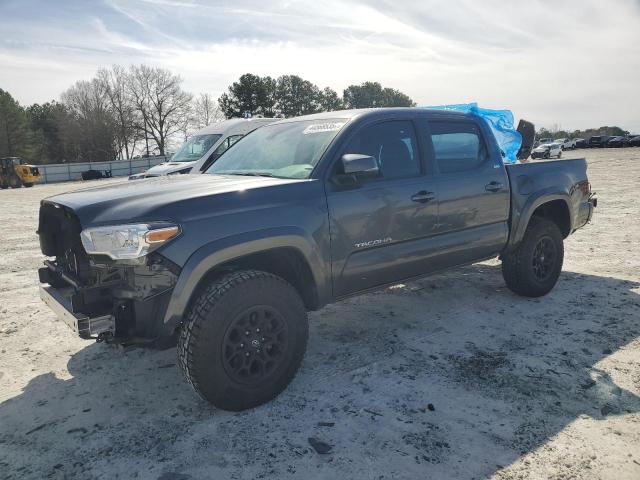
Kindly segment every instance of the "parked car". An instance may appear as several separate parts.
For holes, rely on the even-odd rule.
[[[561,159],[562,151],[562,147],[560,143],[554,143],[543,144],[532,150],[531,157],[533,159],[541,158],[548,159],[554,156]]]
[[[603,135],[599,135],[601,136],[593,136],[588,139],[588,144],[589,148],[604,148],[611,137],[609,136]]]
[[[202,175],[181,175],[83,190],[50,197],[41,202],[38,231],[42,253],[49,258],[39,272],[41,298],[81,337],[114,342],[158,344],[178,336],[178,364],[194,390],[219,408],[239,411],[267,402],[284,390],[296,373],[305,353],[308,334],[307,313],[337,300],[463,264],[499,256],[506,285],[518,295],[542,297],[554,287],[562,269],[565,238],[590,220],[597,202],[591,192],[585,159],[504,165],[500,148],[483,119],[457,112],[411,108],[380,108],[323,113],[281,120],[256,130],[231,148]],[[129,372],[122,370],[124,383]]]
[[[632,146],[639,147],[640,145],[640,136],[638,136],[631,138],[629,141],[629,145]]]
[[[616,137],[611,137],[607,142],[606,146],[614,148],[627,147],[629,146],[629,139],[625,136],[614,136]]]
[[[553,139],[549,137],[550,138],[545,137],[537,140],[534,143],[534,147],[536,147],[542,145],[551,143],[554,141]]]
[[[93,180],[105,178],[112,178],[112,174],[111,170],[98,170],[90,168],[91,169],[81,172],[81,176],[82,180]]]
[[[256,118],[249,119],[232,119],[212,124],[200,130],[190,137],[172,157],[170,161],[162,163],[140,173],[131,175],[128,180],[136,180],[145,178],[179,174],[201,173],[201,169],[205,168],[218,158],[227,149],[245,135],[259,127],[274,122],[276,119]]]
[[[575,147],[573,148],[585,148],[587,147],[587,143],[585,139],[580,138],[576,138],[575,141]]]
[[[577,142],[573,139],[567,138],[558,138],[554,140],[553,139],[553,143],[558,143],[560,144],[562,149],[565,150],[571,149],[575,149],[576,143]]]

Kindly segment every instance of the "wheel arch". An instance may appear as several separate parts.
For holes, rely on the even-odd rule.
[[[321,257],[319,247],[302,232],[295,227],[290,227],[276,232],[271,229],[227,238],[204,245],[191,256],[183,268],[173,291],[164,319],[165,333],[171,334],[182,320],[193,298],[203,285],[230,271],[241,269],[249,269],[262,270],[280,276],[289,282],[298,292],[308,310],[314,310],[327,303],[330,296],[330,277],[325,270],[325,262]]]
[[[512,248],[521,242],[532,217],[537,216],[549,219],[558,225],[564,239],[571,233],[573,223],[572,212],[570,206],[570,198],[565,192],[549,191],[543,191],[538,195],[530,199],[524,207],[516,224],[512,226],[513,232],[508,246]]]
[[[571,216],[568,202],[564,199],[557,199],[553,200],[550,200],[539,205],[533,212],[529,219],[529,222],[535,216],[548,219],[554,222],[561,231],[563,238],[567,238],[571,231]]]

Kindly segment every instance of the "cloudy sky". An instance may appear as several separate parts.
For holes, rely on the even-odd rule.
[[[517,118],[524,117],[541,126],[559,126],[570,129],[613,124],[640,133],[640,0],[574,0],[554,1],[532,0],[422,0],[410,1],[298,0],[281,1],[247,0],[226,1],[186,0],[0,0],[0,86],[24,104],[55,99],[76,80],[90,78],[98,68],[115,64],[143,63],[167,67],[184,78],[186,90],[219,94],[243,72],[265,75],[297,74],[323,87],[329,86],[340,92],[349,84],[372,80],[404,91],[421,105],[477,101],[485,107],[512,109]]]

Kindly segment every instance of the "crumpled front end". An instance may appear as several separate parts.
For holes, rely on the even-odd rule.
[[[150,341],[173,334],[166,331],[162,321],[172,292],[181,269],[157,252],[152,252],[135,263],[126,264],[101,255],[87,255],[81,239],[82,226],[71,208],[44,200],[41,204],[38,231],[42,253],[49,258],[44,262],[45,266],[39,269],[39,277],[41,284],[41,297],[64,322],[82,338],[115,339],[128,342]]]

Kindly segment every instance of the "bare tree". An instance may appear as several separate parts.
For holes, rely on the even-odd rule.
[[[107,96],[102,85],[96,78],[90,81],[79,81],[61,95],[62,102],[68,110],[69,116],[62,128],[66,143],[73,145],[73,155],[77,161],[85,160],[92,161],[112,160],[116,158],[117,148],[117,140],[116,123],[111,110]]]
[[[142,117],[142,124],[138,127],[154,140],[158,148],[160,155],[164,155],[168,140],[171,135],[180,131],[184,121],[188,114],[192,96],[181,88],[182,79],[178,76],[165,69],[141,65],[131,67],[129,78],[129,89],[136,109]]]
[[[208,93],[201,93],[193,100],[193,124],[196,129],[201,129],[213,123],[224,120],[224,116],[216,100]]]
[[[187,141],[193,130],[198,128],[195,125],[195,106],[192,101],[185,108],[182,115],[178,121],[177,131],[181,134],[182,141]]]
[[[128,90],[129,84],[128,73],[124,68],[118,65],[114,65],[111,69],[102,69],[98,71],[96,77],[107,98],[116,122],[118,150],[121,157],[124,152],[124,158],[130,158],[135,148],[137,141],[140,137],[140,131],[137,127],[139,114],[137,114],[133,100]]]

